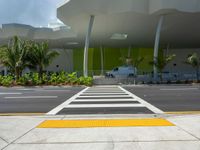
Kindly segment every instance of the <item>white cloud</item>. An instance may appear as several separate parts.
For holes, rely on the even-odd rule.
[[[0,24],[11,23],[19,23],[26,24],[34,26],[48,26],[48,23],[57,20],[56,13],[56,11],[58,4],[62,3],[64,0],[0,0]]]

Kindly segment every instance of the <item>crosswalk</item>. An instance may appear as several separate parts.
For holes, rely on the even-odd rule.
[[[160,114],[164,112],[144,100],[131,93],[120,86],[93,86],[95,87],[90,87],[86,88],[66,101],[49,112],[46,114],[51,115],[57,115],[55,114],[64,115],[76,115],[95,114],[155,114],[153,113]]]

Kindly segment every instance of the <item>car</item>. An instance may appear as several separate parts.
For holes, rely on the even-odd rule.
[[[108,77],[114,78],[117,77],[135,77],[136,73],[137,73],[137,69],[135,67],[131,66],[119,66],[121,67],[117,67],[112,70],[108,72],[106,72],[105,76]]]

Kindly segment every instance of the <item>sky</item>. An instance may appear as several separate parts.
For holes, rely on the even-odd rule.
[[[0,0],[0,24],[12,23],[16,23],[25,24],[31,25],[35,27],[47,27],[48,25],[48,23],[56,22],[57,21],[56,12],[57,6],[65,0]]]

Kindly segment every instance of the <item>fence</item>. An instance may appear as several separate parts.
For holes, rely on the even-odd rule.
[[[170,73],[166,72],[162,73],[162,77],[161,79],[161,74],[158,74],[158,77],[156,81],[155,81],[153,77],[153,73],[151,72],[139,72],[136,77],[118,76],[117,76],[113,78],[109,77],[105,77],[105,73],[103,75],[99,75],[100,73],[98,72],[100,72],[99,70],[91,71],[90,69],[89,73],[94,79],[94,83],[97,84],[134,84],[140,83],[141,84],[150,84],[155,82],[160,83],[186,83],[194,81],[198,78],[197,77],[195,73]],[[99,73],[99,74],[95,74],[98,73]],[[108,71],[104,71],[106,72]]]

